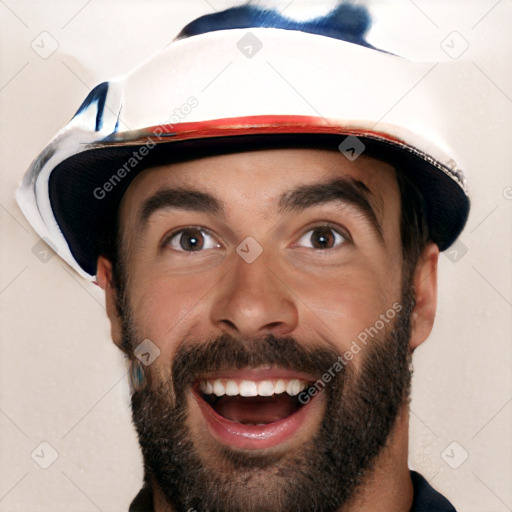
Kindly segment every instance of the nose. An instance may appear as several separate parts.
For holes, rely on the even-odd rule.
[[[249,338],[261,336],[271,333],[276,336],[282,336],[289,335],[296,328],[298,321],[298,313],[296,300],[292,290],[269,264],[263,253],[260,257],[251,263],[245,261],[236,254],[234,256],[235,261],[230,270],[219,283],[214,291],[214,298],[211,310],[211,320],[213,324],[225,332]]]

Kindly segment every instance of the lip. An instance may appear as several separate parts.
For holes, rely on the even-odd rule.
[[[248,450],[262,450],[278,446],[299,436],[308,435],[308,429],[312,431],[315,427],[314,423],[322,416],[324,399],[322,390],[311,397],[309,402],[287,417],[280,420],[263,425],[250,425],[232,421],[220,415],[207,403],[203,399],[197,385],[192,387],[194,398],[201,412],[209,431],[214,439],[221,444],[229,447]],[[196,380],[222,378],[237,380],[259,380],[283,378],[287,379],[294,378],[306,380],[313,383],[316,379],[309,375],[289,370],[271,369],[266,369],[223,371],[209,374]]]

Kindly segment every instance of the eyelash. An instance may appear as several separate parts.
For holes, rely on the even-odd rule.
[[[299,238],[299,241],[305,236],[309,233],[314,231],[320,228],[326,228],[334,232],[339,235],[343,239],[341,243],[336,247],[325,249],[314,249],[312,250],[324,252],[333,251],[351,241],[351,238],[347,230],[340,227],[339,226],[329,222],[323,222],[325,223],[316,224],[307,228]]]
[[[167,236],[165,237],[162,243],[162,247],[164,248],[169,245],[172,239],[178,235],[192,229],[199,231],[202,234],[206,234],[211,237],[215,238],[211,232],[205,228],[199,226],[195,226],[191,225],[186,227],[180,228],[173,231]],[[200,252],[204,251],[187,251],[181,250],[177,252],[187,253]],[[218,243],[215,244],[218,245]]]

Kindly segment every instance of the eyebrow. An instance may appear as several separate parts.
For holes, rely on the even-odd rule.
[[[374,195],[370,190],[362,181],[351,178],[336,178],[326,182],[300,186],[283,194],[280,199],[278,208],[280,213],[287,213],[295,211],[301,211],[311,207],[325,204],[333,202],[340,202],[348,204],[356,208],[359,212],[371,226],[383,243],[384,241],[382,228],[374,209],[372,205],[371,199]]]
[[[164,189],[159,191],[145,201],[141,211],[140,220],[143,226],[153,214],[158,211],[168,209],[176,209],[214,214],[221,217],[225,217],[225,212],[223,203],[213,196],[211,194],[197,190],[183,189],[180,188],[176,189]]]
[[[355,207],[358,211],[371,226],[383,243],[382,228],[371,202],[372,193],[362,181],[351,178],[336,178],[329,181],[299,186],[283,193],[279,199],[277,209],[278,213],[282,214],[302,211],[311,207],[336,202],[345,203]],[[141,209],[140,222],[143,227],[154,213],[162,210],[175,209],[213,214],[224,219],[226,218],[224,203],[209,193],[194,189],[176,188],[178,189],[164,189],[157,192],[145,201]]]

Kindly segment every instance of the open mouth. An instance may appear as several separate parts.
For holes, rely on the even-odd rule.
[[[197,379],[193,388],[196,399],[212,433],[221,443],[240,448],[250,449],[267,448],[283,442],[292,436],[306,424],[309,414],[315,407],[315,403],[320,395],[310,396],[308,390],[314,381],[310,376],[294,375],[290,370],[273,370],[251,370],[231,372]]]
[[[308,388],[308,382],[295,379],[288,380],[280,379],[275,381],[269,380],[258,382],[246,380],[240,382],[224,379],[217,379],[213,380],[200,380],[199,387],[203,398],[217,414],[229,420],[249,425],[264,425],[281,420],[291,415],[303,405],[298,398],[298,394]]]

